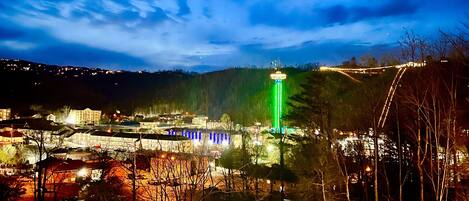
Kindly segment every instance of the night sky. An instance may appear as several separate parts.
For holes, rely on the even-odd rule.
[[[337,64],[350,57],[371,54],[378,56],[384,52],[396,52],[397,42],[406,28],[420,35],[432,39],[439,30],[456,31],[460,23],[469,19],[469,3],[465,0],[421,0],[387,0],[383,1],[357,0],[242,0],[235,1],[221,0],[159,0],[151,1],[129,0],[77,0],[73,1],[57,0],[52,1],[38,0],[0,0],[0,57],[25,59],[50,64],[88,66],[114,69],[135,70],[145,69],[151,71],[180,68],[188,70],[204,71],[234,66],[245,66],[249,65],[266,66],[274,59],[279,59],[285,64],[301,64],[311,62],[319,62],[323,64]]]

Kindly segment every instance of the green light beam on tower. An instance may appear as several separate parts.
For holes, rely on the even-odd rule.
[[[282,99],[283,93],[283,80],[286,79],[286,74],[284,74],[280,71],[276,71],[276,72],[271,74],[270,77],[275,81],[274,85],[273,96],[274,100],[273,101],[274,105],[273,106],[273,114],[272,125],[274,129],[278,132],[281,132],[281,123],[283,104],[283,97]]]

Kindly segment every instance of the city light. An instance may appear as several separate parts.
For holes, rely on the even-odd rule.
[[[68,115],[65,121],[67,124],[76,124],[76,120],[75,115]]]
[[[282,80],[286,79],[287,75],[286,77],[286,74],[285,74],[280,71],[276,71],[275,73],[270,74],[271,79],[276,80]]]
[[[367,166],[365,169],[366,172],[371,172],[372,170],[370,166]]]
[[[77,176],[80,177],[86,177],[88,174],[88,170],[86,168],[82,168],[77,172]]]

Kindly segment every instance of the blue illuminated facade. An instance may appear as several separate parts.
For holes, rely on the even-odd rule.
[[[205,137],[204,133],[201,132],[203,131],[193,130],[183,130],[179,131],[173,130],[168,130],[168,135],[176,136],[177,135],[181,136],[186,137],[194,141],[200,141],[198,142],[204,141],[203,137]],[[231,135],[228,133],[224,133],[220,132],[218,133],[214,131],[212,131],[208,133],[208,142],[214,144],[218,145],[223,144],[231,144]]]

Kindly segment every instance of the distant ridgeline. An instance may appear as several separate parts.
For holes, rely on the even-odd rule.
[[[86,108],[101,109],[106,113],[117,109],[131,115],[135,111],[146,113],[153,112],[189,111],[198,114],[208,114],[211,119],[218,119],[224,113],[229,114],[236,123],[250,124],[256,121],[269,121],[271,112],[271,89],[273,82],[269,77],[273,69],[235,68],[201,74],[178,71],[142,72],[115,71],[92,68],[82,68],[66,66],[54,66],[19,60],[1,59],[0,64],[0,107],[10,107],[17,111],[26,110],[32,105],[42,105],[45,109],[52,110],[59,108],[65,105],[75,108]],[[299,86],[311,69],[287,68],[283,70],[289,75],[286,82],[286,96],[290,96],[300,90]]]

